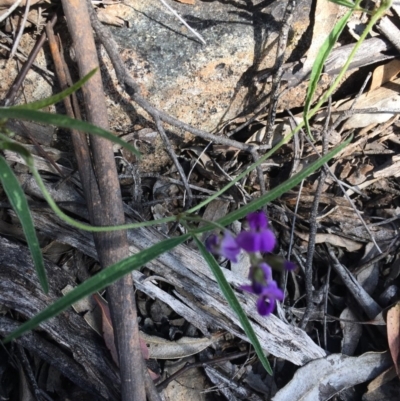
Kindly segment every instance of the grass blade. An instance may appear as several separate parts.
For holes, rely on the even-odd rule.
[[[335,3],[339,5],[347,7],[356,11],[360,11],[367,12],[367,10],[360,8],[357,7],[354,2],[346,0],[329,0],[330,2]]]
[[[380,6],[371,13],[371,17],[369,22],[360,36],[359,39],[353,48],[339,73],[336,77],[333,83],[330,87],[318,102],[314,108],[308,113],[307,118],[310,118],[316,114],[324,103],[327,101],[342,80],[348,68],[356,53],[365,39],[379,19],[382,17],[391,6],[394,0],[382,0]],[[358,0],[355,7],[359,8],[360,0]],[[306,121],[303,119],[303,123]]]
[[[12,109],[23,108],[21,109],[39,110],[59,102],[79,89],[97,72],[97,68],[95,68],[80,80],[70,87],[59,93],[53,96],[37,101],[26,104],[9,107]]]
[[[306,130],[311,139],[312,137],[308,119],[308,115],[311,107],[312,100],[316,90],[325,62],[332,50],[348,21],[353,12],[353,9],[351,9],[340,19],[326,39],[323,44],[317,56],[312,69],[310,77],[310,82],[307,91],[304,109],[303,113],[303,117]],[[355,7],[354,3],[352,7]]]
[[[73,129],[102,137],[120,145],[139,157],[140,157],[139,151],[129,144],[110,132],[96,126],[80,120],[73,119],[68,116],[38,111],[20,107],[14,107],[12,108],[0,108],[0,118],[10,118],[33,121],[46,124],[52,124],[56,126],[69,129]]]
[[[272,375],[273,372],[255,333],[247,316],[243,310],[230,285],[227,281],[220,267],[213,256],[205,248],[202,242],[195,236],[193,236],[202,255],[208,264],[215,277],[220,288],[232,309],[234,310],[238,317],[242,327],[254,348],[262,364],[268,373]]]
[[[30,250],[35,268],[41,285],[44,292],[48,293],[48,283],[45,270],[42,254],[28,205],[25,195],[16,177],[4,158],[0,155],[0,180],[5,192],[12,207],[20,220],[27,243]]]
[[[157,257],[163,253],[168,251],[187,240],[190,236],[190,234],[165,240],[151,247],[121,261],[101,271],[94,276],[84,282],[63,297],[56,301],[31,319],[23,324],[4,339],[3,343],[6,343],[33,329],[45,321],[57,315],[79,300],[96,292],[111,284],[130,272],[139,268]]]

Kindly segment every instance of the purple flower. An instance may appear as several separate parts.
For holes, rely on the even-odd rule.
[[[272,272],[270,267],[265,263],[261,263],[257,266],[251,266],[248,278],[252,281],[251,285],[244,285],[240,287],[241,289],[254,294],[258,295],[262,293],[267,283],[272,280]]]
[[[257,212],[247,215],[247,220],[249,224],[250,230],[241,232],[236,239],[237,244],[244,250],[247,252],[270,252],[274,249],[276,241],[275,235],[272,231],[268,229],[268,221],[266,215],[262,212]]]
[[[256,304],[259,315],[266,316],[272,313],[275,307],[276,300],[283,300],[284,295],[282,290],[278,288],[277,283],[272,278],[272,270],[267,264],[262,262],[257,266],[252,266],[249,274],[249,278],[252,282],[251,285],[244,285],[240,287],[240,289],[259,296]]]
[[[258,312],[261,316],[266,316],[270,314],[274,311],[275,307],[276,300],[282,301],[284,296],[283,291],[278,287],[276,282],[272,280],[266,288],[265,286],[263,293],[259,297],[256,304]]]
[[[284,261],[284,269],[288,271],[293,271],[297,269],[297,265],[294,263],[290,261]]]
[[[268,254],[269,255],[264,255],[263,259],[273,270],[281,272],[284,271],[294,271],[297,269],[297,265],[294,263],[290,261],[285,260],[285,259],[278,255]]]
[[[206,249],[213,254],[222,256],[233,262],[238,262],[238,256],[240,252],[240,248],[237,243],[235,239],[229,231],[225,231],[223,237],[218,236],[214,234],[208,237],[205,243]]]

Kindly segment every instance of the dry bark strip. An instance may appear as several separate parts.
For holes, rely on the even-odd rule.
[[[85,390],[105,400],[120,400],[120,377],[118,371],[101,339],[86,323],[83,318],[70,309],[49,320],[41,325],[41,332],[45,331],[45,336],[39,332],[32,332],[16,340],[20,345],[34,353],[53,366],[73,382]],[[62,296],[61,289],[68,285],[76,285],[73,279],[64,271],[52,262],[45,262],[49,283],[49,294],[45,295],[40,287],[30,254],[27,247],[9,241],[0,236],[0,304],[16,312],[28,319]],[[0,317],[0,335],[4,336],[17,328],[18,323],[4,317]]]
[[[108,293],[111,313],[120,363],[122,400],[146,401],[143,373],[143,362],[141,353],[135,300],[132,277],[128,275],[108,288]],[[124,215],[119,183],[113,153],[112,143],[102,138],[96,137],[90,137],[90,147],[97,188],[93,194],[93,183],[85,188],[86,200],[88,204],[91,223],[95,225],[115,225],[124,224]],[[86,2],[77,0],[61,0],[72,40],[81,77],[86,75],[95,68],[99,68],[99,64]],[[109,129],[107,111],[100,71],[82,87],[88,121],[105,129]],[[125,258],[129,255],[126,231],[118,231],[109,233],[98,233],[94,237],[99,260],[103,268],[115,263]],[[82,181],[85,185],[85,179],[81,170]]]

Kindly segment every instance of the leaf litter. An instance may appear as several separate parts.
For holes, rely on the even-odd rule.
[[[332,162],[329,168],[341,180],[383,252],[377,252],[354,210],[347,202],[334,180],[326,177],[316,217],[318,229],[314,237],[310,232],[310,209],[316,194],[318,175],[311,176],[305,181],[300,193],[291,191],[269,206],[269,217],[279,239],[279,251],[299,265],[300,271],[281,278],[287,282],[285,300],[278,311],[279,317],[287,323],[297,326],[304,317],[304,267],[309,241],[313,241],[316,250],[313,262],[313,300],[315,308],[304,329],[308,337],[332,355],[318,358],[298,368],[289,360],[276,359],[275,377],[270,378],[262,372],[256,360],[247,358],[195,371],[202,386],[207,387],[207,376],[220,396],[230,399],[259,398],[270,389],[269,397],[276,401],[288,399],[311,400],[345,396],[345,389],[356,388],[357,399],[370,400],[374,391],[384,391],[386,385],[398,390],[398,379],[390,372],[391,358],[398,376],[399,338],[399,314],[397,302],[399,292],[398,231],[398,173],[399,121],[392,109],[399,109],[398,82],[398,66],[394,60],[390,72],[382,71],[381,65],[374,69],[371,87],[358,97],[352,110],[355,92],[360,89],[361,83],[355,86],[350,72],[343,85],[343,91],[350,96],[345,104],[342,93],[338,94],[329,108],[315,118],[312,127],[318,151],[323,151],[319,141],[324,135],[326,116],[331,115],[328,126],[331,144],[340,142],[355,129],[354,143]],[[201,330],[172,309],[162,308],[157,312],[153,306],[157,301],[139,290],[137,294],[143,329],[150,333],[143,336],[150,349],[150,358],[172,360],[178,358],[212,358],[245,349],[247,344],[235,336],[220,336],[209,321]],[[252,163],[250,156],[227,145],[214,144],[207,146],[203,141],[191,141],[175,141],[175,149],[186,172],[191,171],[190,182],[198,199],[218,190]],[[124,156],[118,165],[124,180],[122,190],[126,197],[140,185],[142,216],[146,219],[178,213],[182,210],[185,194],[180,183],[165,180],[179,180],[176,169],[165,163],[157,172],[141,171],[135,176]],[[294,142],[285,146],[261,166],[267,187],[272,188],[294,173],[291,167],[301,168],[317,157],[315,150],[308,144],[303,135],[299,135]],[[213,221],[233,207],[247,203],[262,191],[255,171],[205,210],[203,216]],[[262,143],[267,133],[267,114],[244,113],[235,119],[226,122],[221,133],[244,143]],[[158,290],[195,308],[196,300],[180,289],[174,280],[154,278],[154,272],[150,269],[143,271]],[[112,348],[112,326],[102,303],[103,331],[107,348]],[[297,113],[289,118],[278,107],[281,133],[290,130]],[[389,308],[386,315],[387,331],[369,324],[384,308]],[[133,135],[132,142],[136,141],[148,152],[153,152],[159,144]],[[239,268],[220,259],[222,265],[235,271],[238,277],[246,275],[246,259]],[[314,25],[313,38],[325,37],[329,27],[324,23]],[[23,164],[15,155],[7,154],[8,161],[15,162],[21,176],[25,172]],[[36,159],[42,163],[42,171],[54,174],[54,170],[40,155]],[[310,48],[305,65],[312,65],[317,40],[312,39],[315,48]],[[2,234],[11,229],[4,223],[11,222],[9,213],[1,224]],[[152,128],[141,121],[135,128],[136,133]],[[316,9],[329,14],[330,9],[318,0]],[[161,228],[166,235],[175,226],[171,224]],[[190,399],[203,399],[198,391],[190,394]],[[69,193],[61,186],[59,190],[60,199]],[[358,80],[366,78],[365,70],[360,69]],[[349,117],[341,123],[337,123],[347,110]],[[209,338],[203,336],[205,326],[210,332]],[[368,390],[357,385],[370,382]],[[189,7],[195,7],[194,2],[182,1]],[[58,264],[66,264],[65,258],[59,257]],[[193,376],[185,385],[190,386],[195,382]],[[357,109],[371,109],[360,114]],[[279,140],[278,131],[272,142]],[[329,319],[328,314],[340,319]],[[79,184],[73,176],[74,186]],[[180,396],[185,397],[181,387]]]

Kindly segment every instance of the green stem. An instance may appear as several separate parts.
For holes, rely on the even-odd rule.
[[[92,226],[92,225],[80,222],[70,217],[66,214],[60,209],[52,198],[50,194],[47,190],[45,185],[40,175],[35,167],[33,163],[33,159],[29,160],[26,160],[39,187],[42,192],[44,197],[47,202],[56,215],[65,221],[72,226],[76,227],[76,228],[91,232],[106,232],[120,230],[132,229],[149,226],[171,222],[177,221],[177,216],[172,216],[161,219],[151,221],[136,223],[112,226]]]

